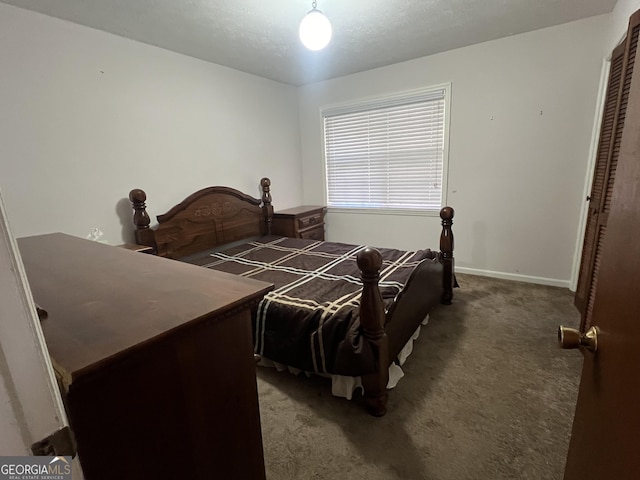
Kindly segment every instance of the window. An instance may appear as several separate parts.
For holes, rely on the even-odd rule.
[[[448,105],[450,85],[436,87],[368,101],[323,109],[327,194],[327,206],[340,209],[362,209],[380,211],[424,212],[438,212],[444,204],[447,158]]]

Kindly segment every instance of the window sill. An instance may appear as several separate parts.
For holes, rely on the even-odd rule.
[[[405,216],[416,216],[435,217],[439,217],[440,213],[440,209],[436,210],[399,209],[366,208],[356,208],[334,207],[327,207],[327,213],[363,214]]]

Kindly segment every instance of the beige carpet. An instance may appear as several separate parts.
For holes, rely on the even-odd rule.
[[[579,351],[562,351],[557,345],[556,330],[559,324],[576,327],[580,319],[572,303],[572,293],[565,289],[458,274],[461,288],[455,290],[454,305],[437,307],[416,343],[414,351],[403,368],[406,375],[390,394],[388,414],[376,419],[365,412],[360,399],[349,401],[331,396],[329,379],[298,376],[258,367],[258,381],[267,479],[367,479],[492,480],[513,479],[549,480],[562,479],[582,361]]]

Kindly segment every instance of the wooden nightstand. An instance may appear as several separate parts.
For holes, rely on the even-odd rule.
[[[326,208],[323,206],[299,206],[274,213],[272,223],[272,233],[276,235],[324,241],[324,217]]]

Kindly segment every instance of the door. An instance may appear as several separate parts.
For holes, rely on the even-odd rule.
[[[631,82],[624,132],[622,136],[615,184],[612,191],[606,238],[602,241],[598,283],[594,298],[591,325],[598,329],[597,350],[592,353],[583,348],[584,362],[564,480],[632,480],[640,479],[640,214],[640,75],[636,75]]]
[[[612,193],[615,180],[622,136],[624,129],[631,82],[633,75],[640,29],[640,11],[631,15],[627,35],[624,41],[613,51],[596,158],[591,191],[588,199],[589,203],[578,282],[575,297],[575,304],[581,314],[581,332],[585,332],[590,327],[601,259],[601,250],[607,230],[607,225],[611,204]]]
[[[15,241],[11,233],[0,191],[0,386],[0,456],[20,456],[33,455],[32,445],[55,433],[55,439],[50,442],[60,454],[70,454],[64,434],[68,423],[43,338],[38,318]],[[73,466],[73,479],[82,479],[77,459]],[[40,454],[51,455],[46,445]]]

